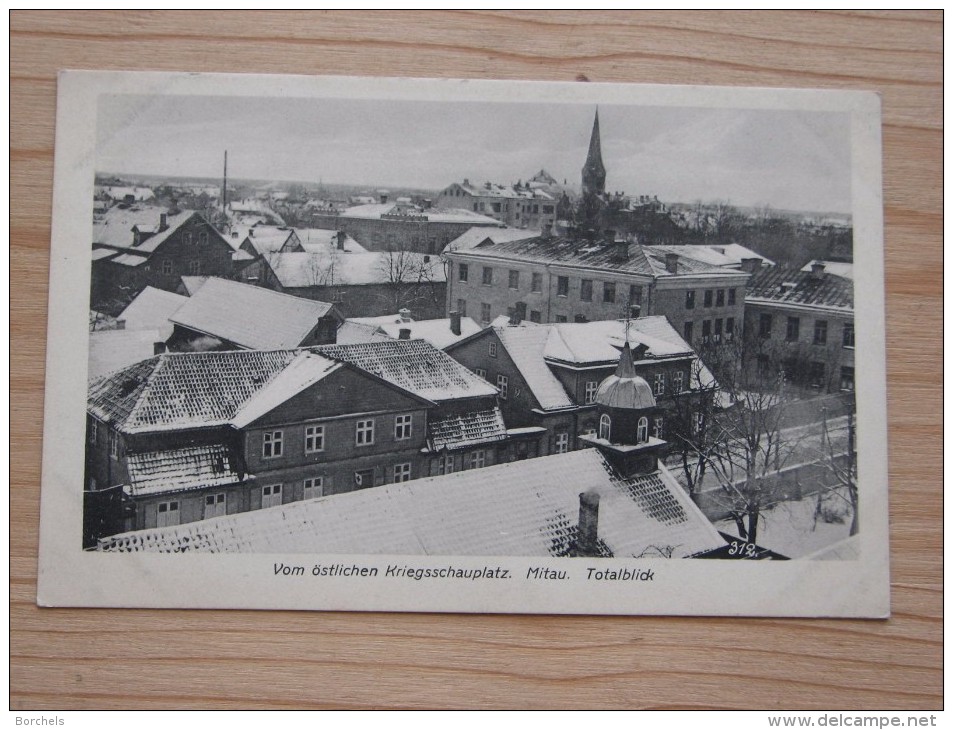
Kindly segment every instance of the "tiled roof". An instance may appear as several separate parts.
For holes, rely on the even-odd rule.
[[[314,384],[341,367],[340,363],[312,352],[302,351],[286,367],[239,407],[231,420],[231,424],[239,428],[246,426],[279,406],[295,395]]]
[[[127,306],[117,318],[126,322],[126,330],[157,329],[163,333],[162,340],[166,340],[171,335],[172,327],[169,319],[188,299],[189,297],[147,286]]]
[[[328,356],[343,360],[426,399],[437,402],[462,398],[495,396],[498,390],[443,352],[424,340],[390,340],[386,342],[374,342],[345,345],[330,345],[314,349]]]
[[[104,377],[92,380],[89,385],[87,410],[94,416],[126,433],[184,429],[228,424],[240,407],[292,361],[299,351],[284,350],[280,351],[246,351],[164,354],[136,364]]]
[[[490,555],[549,557],[567,555],[577,538],[580,490],[595,490],[600,496],[598,534],[603,551],[616,557],[686,557],[724,546],[723,539],[663,467],[657,473],[626,482],[615,477],[595,448],[389,485],[171,527],[122,534],[100,541],[100,549],[115,551],[184,551],[323,554]]]
[[[331,311],[333,304],[278,293],[264,288],[212,277],[170,318],[177,325],[233,343],[242,348],[266,350],[299,347],[318,324],[320,319]]]
[[[762,269],[749,279],[745,300],[754,302],[763,301],[810,306],[819,306],[838,309],[848,312],[853,312],[853,282],[849,279],[826,272],[816,279],[810,272],[786,266],[776,266]]]
[[[431,418],[428,422],[428,446],[433,452],[444,448],[455,450],[477,445],[506,440],[507,433],[502,414],[498,406],[487,410],[446,416],[442,418]]]
[[[550,335],[550,327],[538,326],[508,326],[495,328],[497,335],[542,409],[548,410],[573,407],[574,403],[560,382],[547,365],[544,358],[546,346]]]
[[[474,248],[484,241],[489,238],[496,244],[506,242],[536,238],[542,235],[540,231],[526,229],[473,227],[446,245],[444,251],[467,250]]]
[[[241,480],[227,446],[217,445],[195,446],[172,450],[128,454],[127,461],[129,476],[129,493],[135,497],[234,484]]]
[[[653,270],[639,243],[629,243],[628,256],[625,260],[619,260],[614,243],[603,241],[592,242],[564,237],[538,237],[513,241],[505,241],[500,243],[472,248],[465,252],[469,256],[500,258],[537,263],[554,263],[566,266],[574,266],[606,270],[651,275]]]

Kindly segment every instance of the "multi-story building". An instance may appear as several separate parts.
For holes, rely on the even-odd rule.
[[[469,179],[464,179],[462,183],[452,183],[440,193],[436,201],[436,206],[444,208],[460,208],[493,218],[515,228],[541,229],[554,224],[557,216],[556,211],[557,201],[552,194],[538,187],[517,183],[513,185],[502,185],[490,182],[475,185],[470,183]]]
[[[537,434],[518,431],[509,435],[496,401],[497,389],[422,340],[392,341],[308,349],[163,354],[90,381],[88,399],[85,542],[120,531],[177,524],[418,478],[426,475],[478,468],[519,458]]]
[[[711,265],[674,251],[657,251],[654,247],[608,238],[592,241],[546,235],[530,239],[480,245],[470,249],[445,252],[445,257],[449,262],[447,308],[487,324],[501,314],[512,314],[535,323],[568,323],[656,315],[664,315],[690,345],[732,336],[742,326],[747,272]]]
[[[788,381],[814,392],[852,391],[854,387],[854,358],[855,338],[853,308],[853,283],[851,279],[828,272],[823,263],[817,262],[807,271],[791,267],[759,268],[751,278],[745,298],[745,334],[759,344],[758,367],[765,372],[781,367]]]
[[[597,434],[599,425],[596,407],[596,396],[600,383],[617,369],[623,347],[629,342],[635,372],[652,386],[659,404],[648,427],[656,438],[662,439],[676,410],[675,398],[679,398],[678,417],[682,418],[690,404],[683,399],[712,397],[714,379],[692,349],[662,316],[653,316],[630,321],[617,320],[575,324],[534,325],[529,323],[490,327],[445,349],[450,355],[498,388],[504,418],[510,427],[533,427],[545,429],[544,453],[559,453],[583,447],[580,436]]]

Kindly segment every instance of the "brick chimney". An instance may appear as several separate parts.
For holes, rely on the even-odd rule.
[[[164,231],[168,229],[168,221],[166,212],[162,212],[160,215],[159,226],[158,231],[160,232]]]
[[[811,279],[816,280],[821,280],[824,278],[825,268],[825,262],[816,261],[812,263],[811,270]]]
[[[751,273],[757,273],[761,268],[763,261],[761,258],[755,257],[745,258],[741,259],[741,269],[746,272]]]
[[[450,311],[450,329],[454,335],[460,336],[462,332],[461,325],[461,316],[460,312],[456,311]]]
[[[407,308],[401,308],[398,313],[400,317],[401,322],[412,322],[411,314],[411,310]]]
[[[576,553],[580,556],[595,556],[599,555],[598,544],[598,519],[600,496],[594,489],[579,494],[580,502],[578,530],[576,544]]]
[[[347,237],[345,231],[338,231],[336,235],[336,245],[338,250],[345,250],[345,242]]]
[[[678,274],[678,253],[665,253],[665,266],[667,271],[672,274]]]
[[[411,331],[409,328],[399,328],[398,340],[410,340]]]

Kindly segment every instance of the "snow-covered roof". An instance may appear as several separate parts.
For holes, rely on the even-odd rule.
[[[545,362],[545,350],[551,331],[548,326],[524,326],[520,325],[495,328],[497,335],[542,409],[549,410],[574,407],[574,403],[559,380]]]
[[[825,272],[853,281],[853,266],[852,262],[840,262],[821,260],[812,260],[800,270],[804,272],[810,272],[815,264],[823,264],[825,268]]]
[[[460,334],[455,334],[451,329],[451,320],[447,318],[401,322],[398,314],[395,321],[379,324],[380,330],[392,338],[398,338],[401,329],[410,329],[410,339],[422,339],[427,341],[435,347],[442,350],[450,345],[474,334],[480,331],[481,327],[476,321],[469,317],[460,317]]]
[[[305,251],[312,253],[324,253],[338,248],[338,231],[327,229],[305,228],[296,228],[297,235]],[[368,250],[349,235],[345,234],[344,239],[344,251],[351,253],[362,253]]]
[[[165,341],[172,333],[173,327],[169,319],[188,299],[188,297],[149,286],[146,286],[120,314],[117,319],[124,321],[126,330],[139,330],[148,329],[157,330],[163,335],[160,340]]]
[[[377,341],[385,341],[393,338],[383,332],[378,325],[351,320],[346,320],[337,330],[336,344],[353,344]]]
[[[246,233],[243,243],[246,239],[259,255],[272,254],[281,250],[285,247],[292,245],[288,240],[297,235],[292,228],[261,225],[257,225],[246,229]]]
[[[553,197],[541,189],[524,186],[517,188],[513,185],[506,185],[490,182],[472,184],[466,180],[464,182],[451,184],[450,188],[456,186],[462,189],[472,196],[505,199],[516,199],[552,201]]]
[[[122,534],[100,540],[100,550],[175,552],[179,551],[328,554],[565,556],[573,549],[578,533],[579,493],[584,488],[600,494],[598,533],[601,549],[611,556],[635,558],[686,557],[724,546],[724,540],[665,469],[627,481],[617,478],[595,448],[382,486],[175,526]]]
[[[465,398],[495,396],[497,392],[496,388],[472,372],[445,353],[424,340],[391,340],[379,342],[323,346],[315,349],[331,357],[346,361],[387,381],[397,385],[417,395],[435,402]]]
[[[161,207],[141,205],[134,205],[127,208],[116,206],[109,209],[102,218],[93,223],[92,243],[117,248],[131,249],[128,253],[139,252],[147,256],[180,227],[198,213],[190,210],[183,210],[174,215],[168,215],[167,210]],[[137,227],[140,231],[153,234],[136,246],[133,227]],[[168,227],[159,231],[162,214],[167,214],[166,223]]]
[[[170,319],[177,325],[233,343],[243,348],[264,350],[297,347],[303,344],[322,318],[332,312],[333,304],[281,294],[264,288],[213,277],[207,280]]]
[[[181,286],[185,291],[187,296],[192,296],[196,292],[207,282],[210,277],[206,276],[181,276]]]
[[[570,323],[545,325],[551,331],[544,352],[545,357],[551,360],[575,364],[615,363],[624,344],[626,335],[626,320],[606,320],[583,323]],[[628,341],[631,348],[644,344],[647,348],[642,359],[656,359],[683,356],[692,356],[694,352],[669,323],[665,316],[659,315],[629,320],[628,331]]]
[[[492,218],[462,209],[442,209],[432,208],[424,210],[414,208],[410,209],[391,203],[375,203],[350,207],[341,212],[340,218],[379,219],[385,215],[415,217],[425,217],[427,221],[436,222],[471,223],[471,225],[483,225],[500,227],[500,222]]]
[[[164,342],[163,332],[153,329],[127,330],[114,329],[90,332],[88,359],[88,378],[95,378],[116,371],[154,356],[156,343]]]
[[[748,248],[736,243],[717,245],[689,244],[683,245],[657,245],[647,246],[646,249],[659,254],[672,253],[678,254],[682,257],[695,260],[708,265],[726,268],[739,268],[744,258],[760,258],[765,265],[773,266],[774,262]]]
[[[228,448],[221,444],[215,444],[152,452],[128,454],[127,461],[129,479],[127,489],[131,496],[137,497],[235,484],[241,480],[234,461]]]
[[[431,451],[438,451],[442,449],[455,450],[504,441],[508,435],[501,411],[497,406],[486,410],[432,417],[428,419],[428,446]]]
[[[341,367],[340,363],[316,353],[304,351],[296,357],[279,373],[240,406],[231,420],[231,424],[238,428],[244,427],[273,410],[288,400]]]
[[[472,227],[460,236],[447,244],[443,251],[469,250],[479,245],[488,239],[494,244],[505,242],[522,240],[539,237],[542,233],[537,230],[510,228],[498,228]]]

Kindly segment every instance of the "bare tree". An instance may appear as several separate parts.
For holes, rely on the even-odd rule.
[[[412,308],[414,304],[427,300],[432,300],[435,295],[434,285],[438,280],[437,271],[443,269],[443,265],[439,257],[433,257],[399,248],[389,248],[379,256],[377,267],[380,280],[387,286],[387,304],[397,311],[403,308]]]

